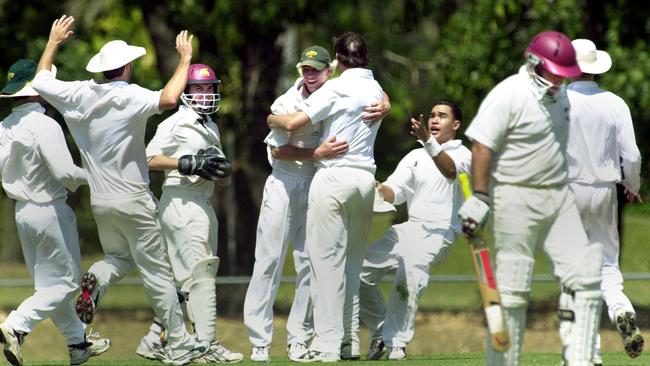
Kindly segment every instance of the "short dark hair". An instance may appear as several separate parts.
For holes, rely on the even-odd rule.
[[[334,51],[337,56],[338,62],[342,63],[345,67],[351,68],[364,67],[369,64],[368,51],[365,39],[359,34],[352,32],[347,32],[334,39]]]
[[[124,65],[116,69],[105,71],[103,73],[105,79],[110,80],[119,77],[123,74],[126,65]]]
[[[444,99],[439,99],[434,102],[433,106],[440,105],[445,105],[449,107],[451,109],[454,116],[454,119],[460,121],[462,124],[462,112],[458,104],[450,100]]]

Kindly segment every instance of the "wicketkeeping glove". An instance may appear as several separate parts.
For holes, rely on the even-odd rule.
[[[489,197],[485,194],[476,192],[476,193],[466,200],[459,210],[458,214],[461,221],[463,233],[468,236],[475,236],[479,230],[483,228],[487,220],[490,208],[488,203]]]
[[[197,175],[206,180],[216,181],[217,179],[229,176],[231,172],[231,165],[222,152],[217,147],[209,147],[207,150],[199,149],[196,155],[187,155],[181,156],[178,160],[178,171],[184,175]]]

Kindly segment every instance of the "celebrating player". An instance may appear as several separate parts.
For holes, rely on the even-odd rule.
[[[210,116],[218,110],[220,105],[220,82],[212,68],[203,64],[192,64],[189,68],[187,85],[181,99],[184,104],[180,106],[177,112],[159,124],[155,135],[146,148],[150,169],[165,171],[159,214],[163,238],[166,243],[173,272],[180,295],[186,302],[187,313],[193,325],[196,338],[210,349],[195,362],[237,362],[243,360],[243,354],[230,352],[216,339],[216,288],[215,279],[219,263],[217,255],[218,223],[210,199],[214,190],[214,182],[225,187],[230,183],[231,164],[222,152],[219,129]],[[165,330],[156,318],[148,334],[142,338],[136,352],[143,357],[165,361],[165,355],[160,353],[161,333]]]
[[[82,293],[77,302],[77,312],[82,321],[90,323],[93,319],[96,308],[109,285],[120,280],[135,266],[141,273],[145,290],[155,312],[167,331],[169,364],[184,364],[206,352],[206,347],[198,347],[185,328],[172,273],[156,213],[158,205],[149,189],[147,161],[145,155],[144,137],[146,122],[149,117],[174,107],[185,86],[192,53],[192,37],[185,31],[180,32],[175,40],[180,59],[174,74],[162,91],[155,92],[129,83],[133,69],[133,61],[146,53],[145,48],[132,46],[118,40],[108,42],[89,62],[86,69],[91,72],[103,72],[105,83],[98,83],[92,80],[67,82],[55,79],[49,70],[59,46],[71,37],[74,18],[65,15],[53,22],[49,39],[39,63],[33,86],[41,96],[61,113],[80,151],[84,168],[87,172],[91,195],[91,205],[105,257],[91,266],[82,279]]]
[[[598,50],[592,41],[585,39],[577,39],[572,42],[582,74],[568,86],[567,96],[571,105],[567,158],[570,187],[574,193],[577,205],[587,236],[591,242],[601,243],[603,247],[602,281],[601,288],[610,319],[621,335],[626,353],[631,357],[637,357],[643,349],[644,340],[636,324],[636,315],[631,302],[623,292],[623,280],[619,265],[619,237],[617,229],[616,189],[615,184],[623,184],[629,202],[639,200],[641,156],[637,147],[629,109],[623,99],[608,91],[601,89],[594,80],[595,76],[607,72],[612,64],[610,56],[604,51]],[[573,300],[571,291],[563,291],[560,296],[560,332],[564,345],[568,345],[573,321]],[[600,349],[600,338],[598,335],[593,364],[603,364]]]
[[[30,85],[36,73],[36,62],[23,58],[9,68],[7,85],[0,92],[2,98],[11,98],[15,105],[11,113],[0,125],[0,170],[3,188],[9,197],[16,200],[15,219],[24,257],[28,270],[33,278],[36,292],[20,304],[0,326],[0,343],[4,343],[4,353],[8,361],[14,366],[23,364],[21,347],[25,338],[42,319],[50,318],[67,340],[71,365],[79,365],[109,349],[111,341],[92,335],[92,339],[86,337],[84,324],[77,318],[73,300],[79,289],[81,274],[79,242],[75,214],[66,203],[68,189],[74,192],[80,185],[87,184],[86,173],[74,164],[66,145],[65,138],[58,123],[44,114],[43,100]]]
[[[407,203],[409,218],[407,222],[392,226],[384,236],[373,243],[367,250],[361,273],[360,302],[360,319],[371,331],[371,344],[368,354],[368,360],[378,360],[385,351],[384,344],[388,349],[388,360],[406,360],[406,345],[413,339],[418,300],[428,285],[430,266],[439,264],[446,259],[455,240],[456,232],[461,232],[456,212],[464,200],[456,179],[457,174],[470,172],[471,152],[455,136],[461,125],[461,109],[454,103],[443,99],[434,103],[427,123],[411,118],[412,133],[424,147],[410,152],[402,159],[393,173],[385,182],[378,185],[384,199],[393,204]],[[382,277],[390,271],[397,271],[388,306],[377,286]]]
[[[359,356],[358,314],[353,314],[354,303],[358,303],[359,275],[371,222],[374,191],[374,142],[381,122],[366,124],[362,119],[364,107],[382,100],[383,91],[372,75],[372,71],[364,68],[368,63],[366,42],[360,35],[348,32],[335,39],[334,48],[341,76],[326,83],[298,106],[298,112],[286,115],[269,115],[267,121],[270,127],[294,132],[308,124],[322,122],[322,141],[326,141],[333,136],[339,141],[348,141],[350,150],[340,158],[316,161],[317,170],[310,186],[307,219],[306,245],[310,263],[311,298],[314,306],[314,337],[307,355],[308,360],[330,362],[340,360],[343,347],[351,359]]]
[[[562,33],[552,31],[540,33],[533,38],[525,52],[526,64],[514,75],[501,82],[485,98],[466,133],[473,141],[472,152],[472,176],[474,195],[465,202],[459,211],[464,230],[472,235],[486,220],[492,206],[494,214],[493,231],[495,240],[496,276],[512,344],[506,353],[495,352],[488,344],[487,365],[518,365],[526,321],[526,313],[534,264],[534,251],[541,246],[552,262],[553,274],[559,278],[562,286],[575,294],[575,321],[566,357],[570,365],[590,365],[601,307],[600,275],[601,249],[597,243],[589,242],[583,229],[573,195],[567,185],[567,167],[564,155],[568,133],[569,105],[562,84],[565,77],[577,77],[580,73],[571,41]]]

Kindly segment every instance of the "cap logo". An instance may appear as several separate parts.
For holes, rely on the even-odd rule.
[[[210,76],[209,70],[206,68],[202,68],[200,69],[199,70],[199,75],[202,76]]]
[[[14,79],[12,78],[16,75],[15,74],[14,72],[8,72],[7,80],[9,80]]]
[[[306,52],[305,55],[306,56],[309,58],[313,58],[317,56],[318,54],[317,52],[313,50],[310,50]]]

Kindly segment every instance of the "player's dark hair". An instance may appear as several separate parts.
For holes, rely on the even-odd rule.
[[[110,80],[119,77],[123,74],[126,65],[125,65],[116,69],[105,71],[103,73],[105,79]]]
[[[368,51],[365,39],[359,34],[352,32],[347,32],[334,39],[334,51],[339,62],[347,68],[353,68],[364,67],[369,64]]]
[[[459,106],[459,105],[452,101],[445,99],[439,99],[441,100],[436,100],[433,105],[433,106],[440,105],[445,105],[449,107],[452,111],[455,120],[459,120],[462,124],[462,112]]]

